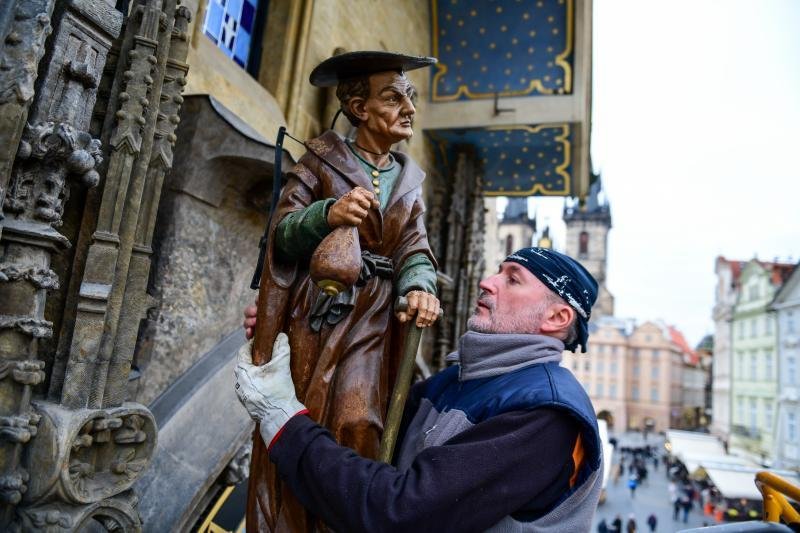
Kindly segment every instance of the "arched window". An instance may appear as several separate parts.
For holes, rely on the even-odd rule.
[[[589,236],[588,232],[582,231],[579,236],[579,256],[584,257],[588,256],[588,252]]]
[[[506,256],[510,255],[515,251],[513,245],[513,236],[510,234],[506,236]]]

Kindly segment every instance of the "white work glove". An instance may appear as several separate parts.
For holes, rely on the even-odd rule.
[[[273,346],[272,359],[265,365],[257,366],[252,363],[252,341],[240,348],[235,373],[236,380],[235,387],[238,398],[253,419],[260,424],[260,432],[265,444],[270,447],[274,439],[289,419],[306,410],[305,406],[297,400],[290,370],[290,350],[287,336],[283,333],[279,333]]]

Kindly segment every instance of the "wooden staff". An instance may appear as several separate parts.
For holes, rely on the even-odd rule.
[[[394,451],[406,400],[409,392],[413,376],[416,357],[423,329],[416,325],[416,316],[412,316],[404,344],[401,362],[391,400],[384,430],[381,440],[378,460],[390,464]],[[409,304],[404,296],[397,297],[394,312],[406,312]],[[440,309],[439,318],[443,315]]]

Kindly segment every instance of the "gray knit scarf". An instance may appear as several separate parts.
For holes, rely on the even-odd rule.
[[[447,361],[458,361],[460,365],[459,381],[495,376],[518,370],[534,364],[561,361],[564,344],[561,340],[548,336],[536,334],[499,334],[468,331],[460,338],[458,351],[447,355]]]

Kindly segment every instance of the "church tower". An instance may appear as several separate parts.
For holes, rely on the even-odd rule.
[[[533,237],[536,232],[536,220],[529,218],[527,197],[510,197],[503,214],[503,218],[498,224],[498,234],[500,246],[500,256],[496,260],[491,273],[495,272],[497,267],[508,255],[521,248],[531,246]]]
[[[590,188],[590,193],[583,207],[577,202],[570,206],[565,204],[563,219],[566,225],[566,253],[580,262],[594,277],[598,283],[598,298],[592,313],[592,320],[603,316],[614,316],[614,298],[606,287],[607,249],[607,239],[608,233],[612,226],[610,207],[607,201],[600,197],[602,191],[601,176],[597,176]]]

